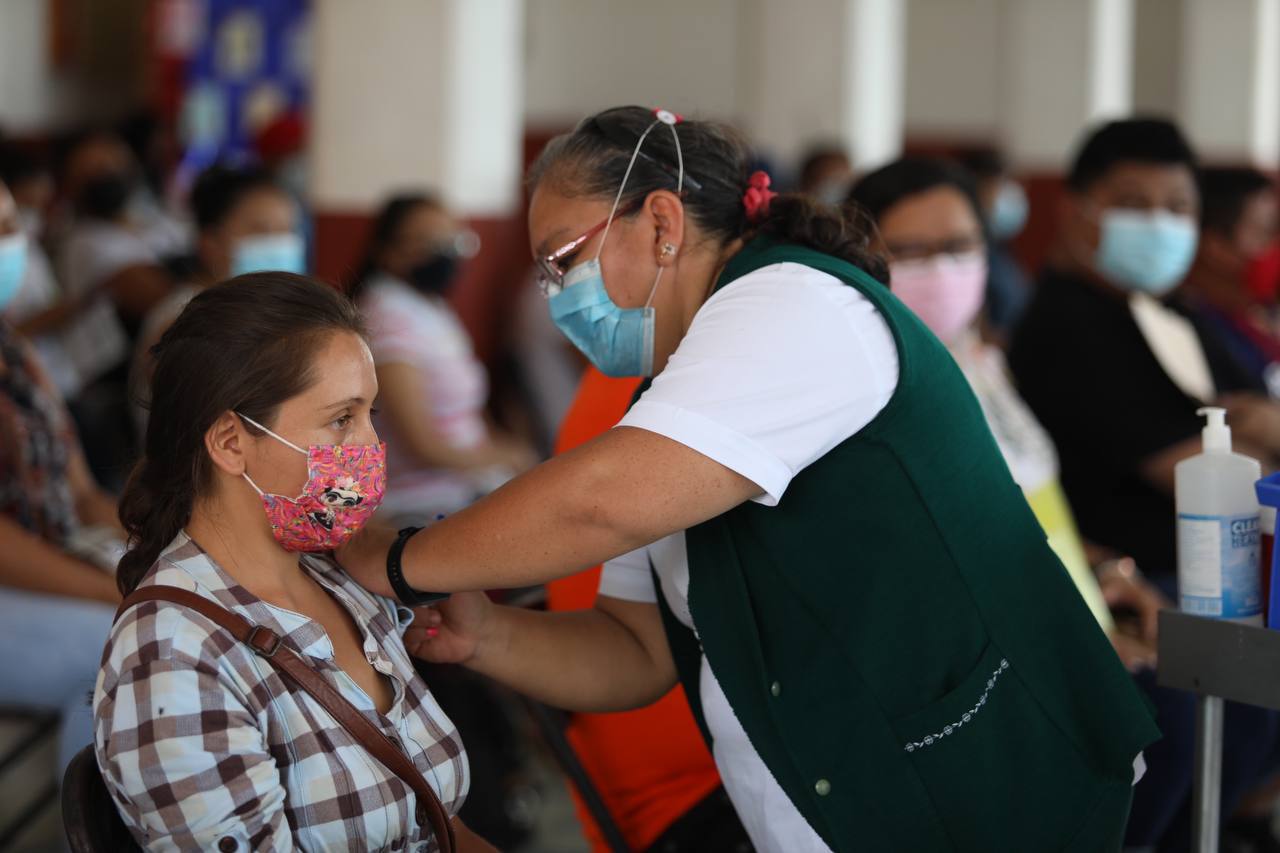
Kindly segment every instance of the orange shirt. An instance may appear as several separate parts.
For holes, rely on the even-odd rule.
[[[634,711],[610,714],[574,714],[566,734],[632,850],[646,849],[671,824],[719,786],[720,778],[687,704],[682,687],[678,685],[654,705]],[[603,433],[617,423],[625,413],[640,379],[612,379],[589,366],[559,434],[556,452],[563,453]],[[548,584],[550,610],[585,609],[594,604],[600,571],[600,567]],[[608,848],[590,814],[573,790],[579,816],[594,851],[608,853]]]

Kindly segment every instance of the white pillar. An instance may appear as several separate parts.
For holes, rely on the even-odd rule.
[[[1002,33],[1003,101],[1001,141],[1014,166],[1021,169],[1061,169],[1086,128],[1103,120],[1128,115],[1132,106],[1133,0],[1005,0]]]
[[[741,68],[744,91],[742,121],[759,147],[785,165],[792,165],[809,142],[840,140],[850,147],[850,155],[859,169],[876,167],[900,154],[903,134],[905,0],[809,0],[799,5],[789,0],[755,0],[744,8]]]
[[[1280,0],[1185,0],[1182,33],[1180,117],[1200,156],[1212,161],[1248,162],[1272,170],[1280,160]]]
[[[458,214],[468,217],[491,217],[512,214],[519,201],[522,126],[523,0],[380,0],[376,3],[318,0],[314,4],[314,74],[310,170],[314,204],[320,210],[368,212],[391,190],[416,187],[437,190]]]

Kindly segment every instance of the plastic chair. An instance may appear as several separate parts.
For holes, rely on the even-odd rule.
[[[140,850],[121,818],[101,777],[91,744],[78,753],[69,765],[64,778],[62,792],[62,810],[64,827],[72,853],[123,853]]]

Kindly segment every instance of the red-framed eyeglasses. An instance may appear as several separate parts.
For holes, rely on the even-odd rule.
[[[573,240],[547,255],[536,257],[538,285],[545,298],[550,298],[563,290],[564,285],[563,281],[567,270],[562,265],[563,261],[574,253],[608,225],[610,218],[606,218]],[[615,220],[636,212],[643,205],[645,198],[641,197],[619,208],[612,216]]]

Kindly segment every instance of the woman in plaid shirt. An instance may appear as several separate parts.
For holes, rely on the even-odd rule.
[[[363,590],[333,563],[327,551],[360,526],[379,501],[386,474],[370,411],[378,387],[358,314],[343,296],[309,279],[282,273],[260,273],[232,280],[198,295],[157,345],[146,452],[122,499],[121,515],[133,538],[118,575],[122,593],[159,584],[191,590],[258,625],[269,627],[411,758],[452,817],[461,806],[470,785],[466,754],[457,731],[415,671],[401,638],[414,613]],[[403,781],[377,760],[317,703],[250,648],[191,608],[151,600],[126,609],[111,633],[94,697],[97,761],[125,821],[141,845],[150,850],[436,850],[426,810]],[[455,820],[459,850],[492,850]]]

